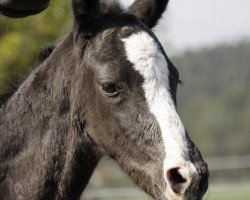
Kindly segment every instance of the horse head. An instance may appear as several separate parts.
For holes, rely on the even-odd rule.
[[[103,154],[107,154],[118,163],[121,167],[141,189],[156,199],[182,200],[201,199],[206,191],[208,183],[208,172],[207,165],[203,160],[198,148],[191,141],[177,112],[176,103],[176,93],[179,75],[177,70],[167,56],[161,44],[151,30],[155,25],[167,6],[168,0],[137,0],[126,10],[121,10],[117,4],[100,2],[96,0],[73,0],[73,8],[75,19],[73,32],[75,53],[79,57],[77,65],[79,73],[78,84],[81,90],[76,101],[77,109],[81,111],[88,135]]]

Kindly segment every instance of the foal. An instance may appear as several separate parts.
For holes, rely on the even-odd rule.
[[[117,6],[102,5],[96,0],[73,0],[73,8],[75,19],[73,31],[55,47],[50,56],[30,74],[28,78],[0,109],[0,191],[1,199],[78,199],[88,182],[98,162],[103,155],[108,155],[117,162],[138,186],[155,199],[160,200],[188,200],[201,199],[207,189],[208,175],[208,169],[197,148],[189,138],[176,110],[176,91],[178,80],[178,72],[166,55],[160,43],[150,29],[154,26],[163,13],[168,2],[167,0],[136,0],[125,12]]]

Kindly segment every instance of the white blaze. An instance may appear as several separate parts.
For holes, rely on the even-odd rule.
[[[164,164],[164,172],[171,167],[183,165],[189,161],[187,149],[187,139],[184,127],[177,113],[174,102],[169,91],[169,74],[168,65],[165,58],[155,40],[146,32],[138,32],[140,33],[133,34],[126,38],[121,39],[124,43],[127,55],[127,59],[132,63],[134,68],[144,77],[143,87],[150,110],[157,120],[160,126],[165,147],[166,157]]]

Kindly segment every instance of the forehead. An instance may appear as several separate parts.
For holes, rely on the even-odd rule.
[[[118,80],[131,76],[146,80],[150,80],[153,78],[167,83],[167,87],[171,90],[173,94],[175,93],[174,89],[179,79],[179,73],[165,53],[160,43],[153,33],[148,29],[142,26],[133,25],[131,26],[123,26],[106,29],[95,36],[91,42],[88,51],[88,55],[87,62],[91,61],[92,69],[99,78],[112,77]],[[149,74],[151,78],[147,77]]]
[[[133,64],[133,68],[137,71],[142,75],[144,79],[144,83],[148,84],[151,87],[156,87],[161,86],[165,88],[165,89],[169,89],[169,68],[168,63],[166,57],[163,52],[160,45],[149,33],[145,32],[137,32],[127,37],[122,39],[125,49],[127,59]]]
[[[144,44],[144,48],[150,48],[154,46],[158,46],[158,50],[162,52],[165,55],[164,51],[161,45],[155,36],[150,30],[145,27],[137,26],[124,26],[122,27],[116,27],[104,30],[98,34],[97,35],[94,39],[95,51],[98,52],[99,56],[102,57],[110,55],[111,57],[115,54],[119,54],[120,56],[124,56],[124,39],[129,38],[138,45],[139,48],[143,46]],[[122,51],[123,49],[123,53],[122,55]]]
[[[138,67],[137,70],[140,71],[144,71],[143,74],[146,73],[150,66],[152,71],[155,68],[156,71],[160,69],[157,68],[165,67],[165,69],[168,65],[165,55],[163,53],[160,45],[149,33],[141,31],[142,32],[137,32],[132,34],[125,38],[122,38],[122,41],[124,44],[126,56],[135,66],[140,66],[140,70]]]
[[[166,68],[171,62],[168,59],[163,49],[157,39],[151,31],[137,26],[133,27],[129,26],[122,27],[118,27],[107,29],[99,34],[93,39],[91,47],[90,46],[91,51],[90,55],[103,66],[103,65],[108,64],[112,69],[112,65],[115,65],[117,67],[126,67],[124,62],[129,61],[131,64],[131,59],[128,59],[128,56],[133,56],[131,55],[137,56],[136,60],[140,61],[141,59],[152,58],[163,61]]]

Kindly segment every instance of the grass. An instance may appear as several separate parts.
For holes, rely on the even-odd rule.
[[[250,200],[250,193],[248,192],[242,192],[234,193],[228,192],[226,193],[222,193],[218,195],[213,195],[213,194],[207,198],[204,198],[204,200]]]
[[[224,184],[212,185],[204,198],[204,200],[250,200],[250,183],[241,183],[239,184]]]

